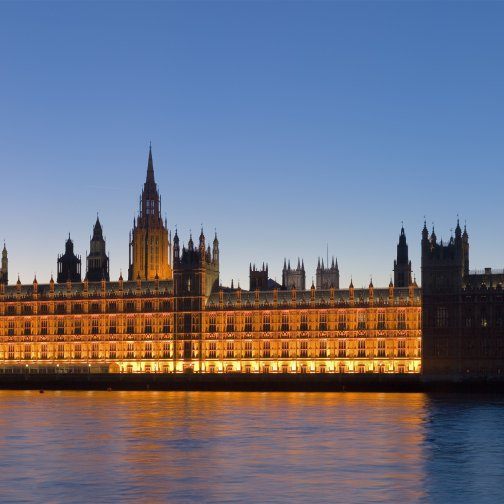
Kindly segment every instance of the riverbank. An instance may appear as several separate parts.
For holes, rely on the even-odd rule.
[[[77,390],[197,390],[278,391],[358,391],[381,392],[433,392],[440,391],[469,392],[504,392],[504,380],[490,380],[474,379],[461,381],[428,380],[418,375],[396,374],[239,374],[105,374],[0,374],[0,389]]]

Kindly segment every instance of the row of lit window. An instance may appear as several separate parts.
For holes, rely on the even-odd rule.
[[[253,341],[244,342],[242,353],[236,350],[234,341],[226,341],[223,351],[219,351],[217,342],[209,342],[206,358],[215,359],[220,357],[230,359],[239,358],[240,354],[244,358],[270,358],[274,357],[283,358],[307,358],[311,357],[326,358],[330,357],[326,340],[321,340],[317,349],[309,349],[308,341],[300,341],[299,348],[293,349],[288,341],[282,341],[280,350],[277,355],[272,350],[270,341],[263,341],[259,352],[253,348]],[[51,347],[46,343],[40,344],[38,357],[33,353],[31,344],[24,344],[20,349],[23,358],[28,360],[38,358],[44,360],[50,357],[58,359],[70,358],[79,359],[88,357],[92,359],[100,359],[100,344],[94,342],[90,345],[84,345],[85,352],[81,343],[66,344],[62,343],[56,343],[51,354],[47,350]],[[162,349],[159,355],[155,354],[152,342],[145,342],[142,350],[138,351],[133,341],[119,347],[117,343],[111,342],[108,346],[108,354],[106,358],[112,359],[121,358],[131,359],[138,358],[172,358],[172,345],[168,342],[162,343]],[[373,357],[376,349],[366,347],[366,340],[359,340],[357,351],[347,348],[346,340],[339,340],[334,356],[341,358],[352,357]],[[385,340],[378,340],[376,357],[406,357],[406,341],[400,339],[397,343],[397,349],[386,355]],[[197,343],[184,342],[184,358],[197,358]],[[16,356],[16,346],[12,344],[7,344],[6,359],[22,358],[18,356]]]

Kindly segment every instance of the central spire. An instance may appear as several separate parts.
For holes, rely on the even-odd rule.
[[[152,147],[150,142],[149,147],[148,165],[147,169],[146,184],[151,184],[149,183],[155,184],[154,172],[152,154]]]

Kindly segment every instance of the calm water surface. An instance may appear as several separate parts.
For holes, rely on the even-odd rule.
[[[0,392],[0,501],[5,502],[400,502],[504,502],[504,398],[488,396],[430,396],[421,394],[147,392]]]

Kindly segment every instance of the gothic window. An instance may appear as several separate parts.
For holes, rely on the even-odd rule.
[[[270,358],[271,354],[271,350],[270,341],[264,341],[263,344],[263,358]]]
[[[81,359],[82,357],[82,350],[80,342],[75,345],[74,355],[75,359]]]
[[[263,331],[268,332],[270,331],[270,316],[269,314],[265,314],[264,316],[263,314]]]
[[[226,358],[234,358],[234,341],[227,341],[226,344]]]
[[[164,342],[163,345],[163,358],[166,358],[164,359],[170,358],[170,343],[168,342]]]
[[[25,320],[24,327],[24,335],[31,335],[31,322],[29,320]]]
[[[211,315],[209,318],[209,332],[214,333],[216,332],[216,315]]]
[[[398,329],[402,330],[406,329],[406,320],[405,313],[404,311],[400,311],[398,314]]]
[[[92,343],[91,356],[92,359],[98,359],[99,357],[99,347],[98,343]]]
[[[319,330],[322,331],[326,331],[327,329],[327,313],[321,313],[319,316]]]
[[[303,358],[307,358],[308,356],[308,341],[304,340],[300,342],[300,357]]]
[[[385,340],[378,340],[378,357],[385,357]]]
[[[30,360],[31,358],[31,346],[30,344],[26,344],[24,347],[24,359],[26,360]]]
[[[134,357],[134,346],[133,342],[128,342],[127,345],[127,356],[125,356],[129,359],[133,359]]]
[[[48,344],[42,344],[41,347],[41,358],[42,360],[46,360],[48,358],[47,345]]]
[[[303,331],[307,331],[308,329],[308,316],[306,313],[302,313],[301,315],[300,324],[300,330]]]
[[[13,337],[15,329],[14,321],[12,320],[10,320],[8,324],[8,335]]]
[[[326,358],[327,356],[327,342],[326,340],[322,340],[320,341],[319,350],[319,357],[322,358]]]
[[[152,342],[147,342],[145,343],[144,358],[149,359],[153,358],[152,357]]]
[[[74,323],[74,331],[76,335],[80,335],[82,331],[82,323],[81,319],[76,319]]]
[[[170,322],[169,318],[164,318],[163,321],[163,331],[164,333],[168,333],[171,332],[170,329]]]
[[[235,329],[234,319],[234,315],[230,314],[227,314],[226,319],[226,331],[229,332],[233,332]]]
[[[338,343],[338,356],[343,358],[346,357],[346,340],[339,340]]]
[[[405,357],[406,355],[406,344],[405,340],[399,340],[398,343],[398,357]]]
[[[377,329],[380,330],[384,330],[385,328],[385,312],[381,311],[379,311],[378,314]]]
[[[152,333],[152,320],[150,317],[145,319],[145,333],[149,334]]]
[[[217,344],[215,341],[211,341],[210,343],[209,341],[209,358],[214,359],[217,357]]]
[[[281,330],[284,331],[284,332],[289,331],[289,316],[287,313],[283,313],[282,316]]]
[[[47,335],[48,329],[47,331],[48,324],[47,319],[43,319],[41,322],[41,334],[43,335]]]
[[[115,317],[109,320],[109,334],[115,334],[117,330],[117,325]]]
[[[247,332],[251,332],[252,330],[252,315],[250,314],[246,314],[245,317],[245,325],[244,330]]]
[[[133,334],[134,332],[134,319],[132,318],[128,318],[127,321],[127,333],[129,334]]]
[[[439,328],[446,328],[448,325],[448,311],[446,307],[437,307],[436,316],[436,327]]]
[[[346,330],[346,314],[344,313],[339,313],[338,316],[338,330]]]
[[[99,330],[98,323],[99,322],[97,318],[93,318],[92,321],[92,325],[91,330],[92,334],[98,334]]]
[[[109,346],[109,358],[111,359],[115,359],[116,357],[116,344],[115,342],[111,342]]]
[[[59,335],[63,335],[64,333],[64,319],[58,319],[57,326],[57,334]]]
[[[358,330],[362,330],[366,329],[366,313],[363,311],[359,311],[358,314],[358,324],[357,328]]]
[[[15,357],[15,348],[14,344],[9,344],[8,347],[8,358],[9,360],[13,360]]]
[[[289,341],[282,341],[281,346],[281,354],[282,358],[288,358],[289,356]]]
[[[358,343],[358,357],[362,357],[361,358],[366,356],[366,349],[365,340],[359,340]]]
[[[245,341],[245,345],[244,356],[246,358],[252,358],[252,352],[253,354],[252,345],[252,341]]]
[[[63,359],[65,358],[64,345],[63,343],[59,343],[57,346],[57,359]]]

